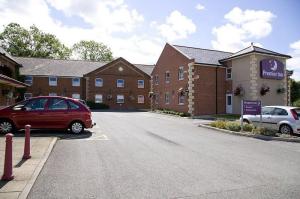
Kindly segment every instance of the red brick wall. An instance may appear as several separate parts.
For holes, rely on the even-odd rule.
[[[150,89],[150,76],[142,72],[132,65],[126,61],[121,59],[113,62],[84,76],[88,78],[87,82],[88,86],[88,92],[87,101],[95,101],[95,94],[102,94],[103,98],[103,103],[109,105],[113,109],[150,109],[150,98],[148,97]],[[116,99],[116,95],[124,95],[125,99],[124,104],[117,104]],[[95,78],[103,78],[103,87],[95,87]],[[125,79],[125,88],[117,88],[117,79]],[[138,95],[144,95],[144,103],[139,105],[138,101]],[[138,80],[144,80],[144,88],[138,88]],[[112,95],[112,99],[107,99],[107,95]],[[123,67],[123,71],[119,71],[119,67]]]
[[[154,108],[162,108],[175,110],[181,112],[188,112],[188,97],[186,96],[184,105],[178,105],[178,90],[183,87],[184,89],[188,87],[188,65],[191,61],[171,46],[168,44],[166,44],[162,52],[152,73],[153,81],[153,94],[159,94],[158,104],[153,103]],[[185,71],[184,76],[184,80],[178,80],[178,70],[180,66],[183,66]],[[171,78],[170,83],[165,83],[165,72],[170,70]],[[165,92],[169,92],[171,96],[170,104],[165,104]],[[158,75],[159,79],[159,84],[155,86],[154,79],[154,75]]]

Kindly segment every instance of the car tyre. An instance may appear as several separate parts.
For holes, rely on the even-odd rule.
[[[70,126],[70,128],[71,132],[75,134],[79,134],[83,132],[84,130],[84,124],[83,126],[82,122],[76,121],[74,122],[72,122]]]
[[[249,120],[245,119],[243,119],[243,123],[250,124]]]
[[[286,124],[282,124],[279,129],[280,133],[285,134],[293,134],[293,132],[292,128],[288,125]]]
[[[0,120],[0,134],[2,134],[13,133],[14,131],[14,125],[11,121],[7,120]]]

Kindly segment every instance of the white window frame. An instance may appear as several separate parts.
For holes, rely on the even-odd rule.
[[[159,76],[156,74],[154,77],[154,83],[155,85],[159,85]]]
[[[95,87],[103,87],[103,79],[101,78],[95,78]],[[100,84],[97,84],[97,81],[100,81],[102,81],[98,83]]]
[[[145,100],[144,95],[138,95],[138,104],[144,104],[145,102]]]
[[[182,66],[180,66],[178,70],[178,80],[184,80],[184,67]]]
[[[49,93],[49,96],[57,96],[57,93],[53,92]]]
[[[72,96],[73,99],[80,99],[80,94],[78,93],[73,93]]]
[[[24,93],[24,98],[25,100],[28,99],[32,98],[32,93]]]
[[[29,85],[32,85],[33,84],[33,76],[25,76],[25,81],[24,82]],[[30,78],[28,79],[28,78]],[[30,79],[30,80],[29,80]]]
[[[165,74],[165,83],[170,83],[171,75],[170,71],[166,71]],[[168,76],[166,75],[169,74]]]
[[[178,97],[178,104],[180,105],[184,105],[185,103],[185,96],[181,94],[179,94]]]
[[[58,78],[55,76],[49,76],[49,86],[57,86],[57,82]],[[51,78],[55,78],[55,81],[51,81]]]
[[[125,86],[125,80],[123,79],[117,79],[117,88],[124,88]],[[119,83],[118,81],[123,81],[123,83]]]
[[[155,104],[159,104],[159,94],[157,94],[159,93],[155,94],[154,104],[155,102]]]
[[[170,104],[170,94],[171,93],[167,92],[165,94],[165,104]]]
[[[75,77],[73,78],[72,79],[72,86],[75,87],[79,87],[81,82],[79,77]],[[75,78],[76,79],[80,80],[78,82],[74,82]]]
[[[121,104],[125,103],[125,96],[123,95],[117,95],[116,98],[116,102],[117,104]]]
[[[103,95],[101,94],[95,94],[95,103],[103,103]]]
[[[144,80],[138,80],[138,88],[144,88],[145,87],[144,84]],[[142,85],[141,83],[142,81]]]
[[[226,80],[231,80],[232,78],[232,68],[230,67],[231,68],[226,68]],[[228,73],[228,69],[230,69],[230,73]],[[230,77],[227,76],[230,74]]]

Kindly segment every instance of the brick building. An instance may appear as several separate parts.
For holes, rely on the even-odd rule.
[[[27,85],[22,82],[18,81],[17,78],[19,69],[21,66],[19,63],[2,48],[0,46],[0,107],[6,106],[15,103],[17,97],[16,94],[16,88],[24,88],[29,85]]]
[[[81,99],[98,103],[103,103],[108,105],[113,109],[150,109],[150,103],[148,95],[150,88],[150,77],[153,67],[152,65],[144,65],[138,64],[134,65],[122,58],[119,58],[111,62],[107,63],[89,61],[75,60],[43,59],[45,58],[32,58],[16,57],[15,60],[23,66],[20,71],[21,75],[25,75],[25,83],[30,85],[24,95],[26,99],[35,96],[40,96],[57,95]]]
[[[288,105],[287,86],[286,59],[291,58],[289,55],[285,55],[261,48],[252,45],[236,53],[227,52],[191,47],[172,45],[167,43],[162,52],[152,73],[153,83],[152,92],[154,96],[153,101],[153,107],[156,108],[170,109],[182,112],[187,112],[193,115],[200,115],[230,113],[240,114],[240,108],[241,100],[245,99],[250,100],[261,100],[264,105]],[[262,75],[263,65],[266,65],[271,71],[265,73],[269,75]],[[269,88],[266,94],[262,95],[260,90]],[[280,78],[276,77],[272,77],[273,72],[276,75],[280,73]]]

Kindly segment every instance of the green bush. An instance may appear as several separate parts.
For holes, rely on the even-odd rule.
[[[159,111],[166,114],[176,115],[182,117],[188,117],[191,115],[189,113],[179,112],[167,109],[156,109]]]
[[[107,104],[101,103],[96,103],[92,101],[87,101],[87,106],[91,109],[109,109],[109,106]]]
[[[243,131],[249,132],[253,132],[251,131],[256,127],[252,124],[244,124],[243,127]]]
[[[239,123],[237,122],[226,122],[225,125],[225,129],[232,131],[236,131],[237,132],[241,130],[241,127]]]
[[[296,100],[294,103],[293,101],[293,106],[298,107],[300,107],[300,99]]]
[[[276,136],[276,133],[278,133],[274,130],[266,128],[260,127],[256,127],[258,128],[254,128],[252,131],[252,133],[259,135],[272,136]]]
[[[220,120],[216,120],[218,121],[215,121],[211,123],[210,122],[210,126],[222,129],[225,129],[226,123],[227,122]]]

